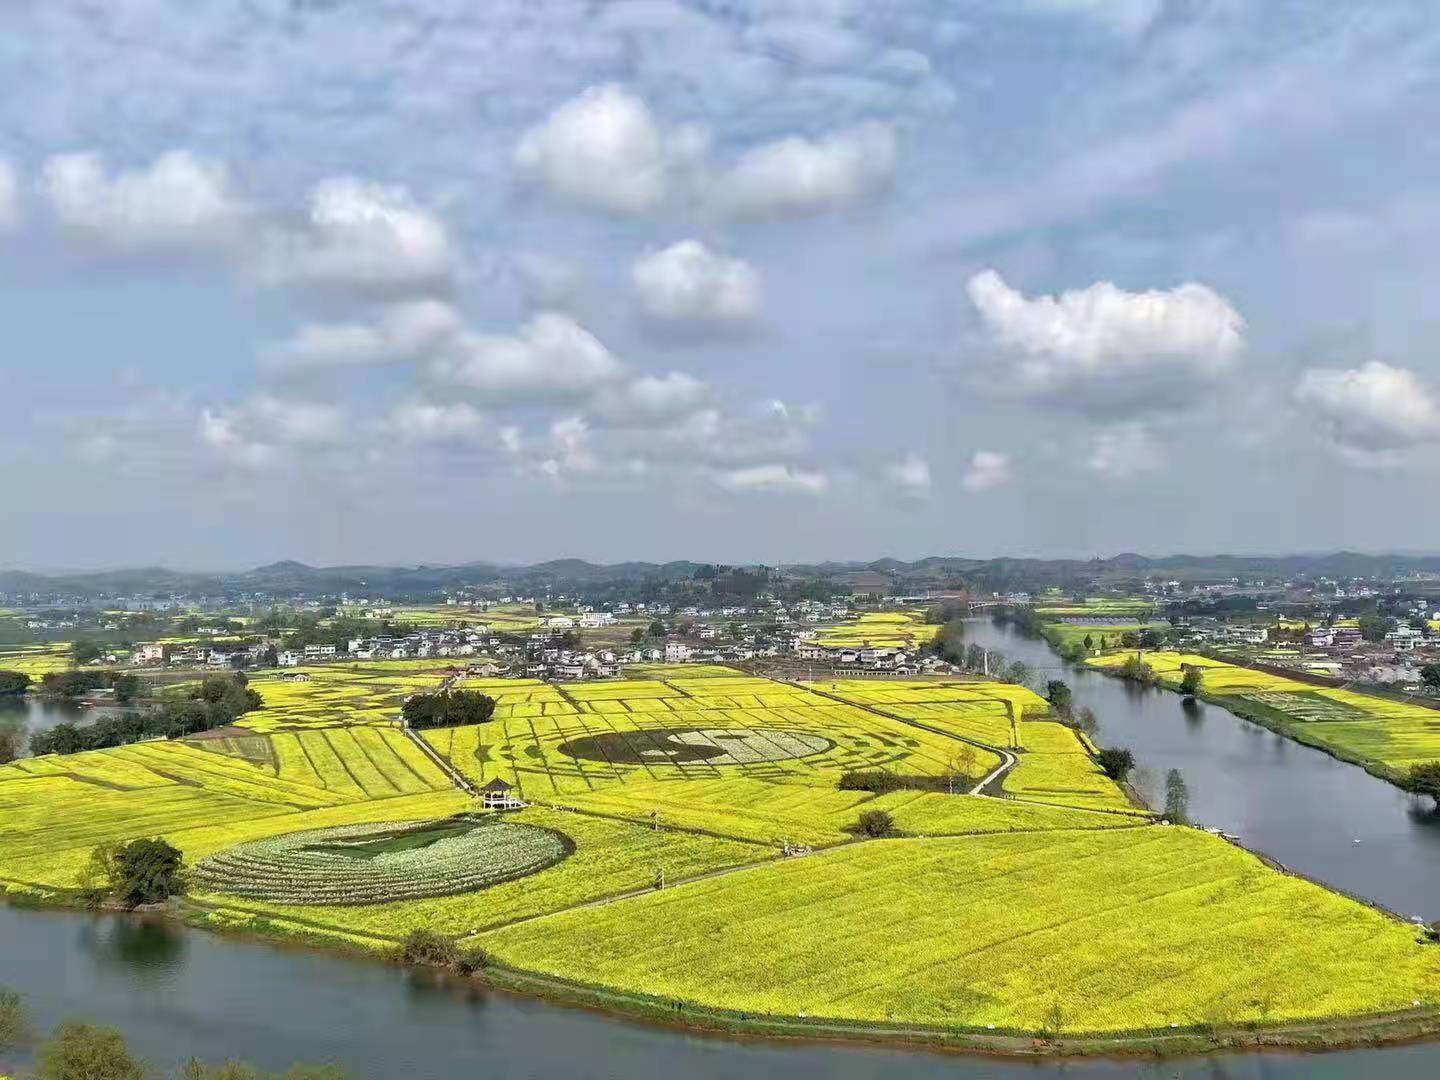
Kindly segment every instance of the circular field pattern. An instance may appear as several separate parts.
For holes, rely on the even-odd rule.
[[[432,897],[472,891],[538,872],[563,860],[574,850],[569,838],[554,830],[497,818],[461,816],[439,820],[374,823],[305,831],[243,844],[202,859],[193,870],[195,886],[249,898],[288,904],[347,905]]]
[[[559,747],[564,754],[584,760],[626,764],[680,764],[699,762],[714,765],[734,765],[791,760],[825,752],[835,745],[829,740],[817,735],[764,728],[750,729],[651,729],[604,733],[568,741]]]

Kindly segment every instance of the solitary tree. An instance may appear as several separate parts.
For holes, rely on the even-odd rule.
[[[16,992],[0,988],[0,1052],[25,1043],[30,1036],[30,1028],[21,997]]]
[[[1093,636],[1087,633],[1083,640],[1083,645],[1087,653],[1091,652],[1094,647],[1094,641]]]
[[[1181,691],[1187,695],[1194,696],[1199,692],[1202,686],[1203,674],[1200,668],[1196,666],[1191,666],[1186,668],[1180,684]]]
[[[82,873],[82,889],[93,903],[112,896],[128,909],[142,904],[159,903],[185,891],[182,852],[162,839],[141,838],[124,843],[97,846],[92,853],[90,862]]]
[[[1047,682],[1047,699],[1058,711],[1067,712],[1070,708],[1072,701],[1072,692],[1067,683],[1062,680],[1052,679]]]
[[[11,670],[0,670],[0,696],[20,695],[25,693],[31,682],[31,678],[28,673]]]
[[[877,838],[889,836],[894,830],[894,822],[891,814],[883,810],[868,810],[860,814],[858,824],[858,831],[868,837]]]
[[[1023,685],[1029,676],[1029,667],[1023,661],[1017,660],[1009,665],[1005,672],[1005,681],[1018,685]]]
[[[1118,782],[1124,782],[1135,764],[1134,756],[1129,749],[1121,747],[1100,749],[1097,759],[1098,763],[1107,776]]]
[[[1420,667],[1420,673],[1422,681],[1429,687],[1440,689],[1440,664],[1427,664]]]

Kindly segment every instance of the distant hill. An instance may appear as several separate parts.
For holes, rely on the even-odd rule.
[[[451,566],[395,566],[361,565],[317,567],[289,559],[238,573],[182,573],[154,567],[77,574],[43,575],[20,571],[0,571],[0,595],[40,594],[66,597],[210,595],[263,592],[278,596],[333,594],[346,591],[359,595],[423,596],[459,586],[510,583],[518,590],[561,586],[688,579],[704,564],[690,561],[599,564],[580,559],[560,559],[522,567],[481,561]],[[1297,577],[1390,578],[1421,573],[1440,574],[1440,556],[1338,552],[1274,556],[1176,555],[1156,558],[1127,553],[1104,559],[972,558],[933,556],[910,562],[889,558],[867,561],[785,564],[785,576],[803,578],[883,575],[899,590],[950,583],[985,589],[1116,586],[1162,576],[1189,581]]]

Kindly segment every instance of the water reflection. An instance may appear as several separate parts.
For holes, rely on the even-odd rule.
[[[184,963],[188,939],[179,926],[169,921],[141,916],[117,916],[97,918],[85,924],[77,939],[81,950],[100,967],[159,973],[175,970]]]

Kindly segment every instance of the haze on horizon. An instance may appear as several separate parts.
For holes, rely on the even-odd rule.
[[[0,566],[44,570],[150,565],[226,570],[292,558],[312,564],[687,560],[773,563],[883,557],[1426,550],[1440,522],[1432,491],[1440,461],[1440,377],[1435,328],[1440,288],[1440,141],[1431,135],[1440,30],[1430,3],[1354,5],[1224,0],[898,0],[881,11],[861,0],[427,1],[423,9],[276,0],[184,12],[157,0],[102,6],[57,0],[0,12],[0,401],[0,488],[6,495]]]

